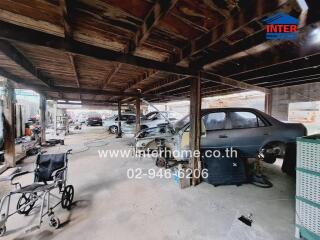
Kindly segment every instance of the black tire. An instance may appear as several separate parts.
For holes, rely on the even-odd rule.
[[[61,201],[61,205],[63,209],[67,209],[70,210],[71,208],[74,196],[74,187],[71,185],[67,185],[64,189],[62,194]]]
[[[28,215],[33,208],[35,204],[35,202],[27,206],[23,207],[25,205],[31,202],[32,198],[32,194],[30,193],[23,193],[21,197],[19,199],[16,207],[19,214]]]
[[[275,154],[271,154],[265,153],[264,156],[263,161],[264,159],[264,162],[271,164],[275,163],[277,158]]]
[[[6,226],[4,225],[0,227],[0,237],[4,236],[6,232]]]
[[[60,221],[59,218],[58,218],[54,216],[52,216],[51,218],[50,216],[49,225],[49,226],[53,228],[58,229],[60,225]]]

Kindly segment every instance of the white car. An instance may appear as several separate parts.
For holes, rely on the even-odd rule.
[[[141,119],[140,128],[143,129],[157,127],[158,125],[165,124],[174,123],[183,117],[179,113],[173,112],[159,111],[161,112],[155,111],[147,114],[143,117]],[[122,126],[122,131],[125,133],[135,133],[135,120],[131,121],[126,121]]]
[[[103,126],[107,128],[107,131],[108,129],[110,133],[115,134],[118,132],[118,115],[114,115],[113,117],[107,118],[107,119],[103,121]],[[132,113],[124,113],[122,114],[121,115],[121,124],[123,125],[125,122],[130,121],[135,121],[136,115]]]

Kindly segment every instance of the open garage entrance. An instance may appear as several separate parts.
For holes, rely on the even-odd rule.
[[[197,1],[183,0],[160,1],[148,0],[121,1],[51,0],[18,1],[2,0],[0,4],[0,89],[1,97],[0,146],[1,198],[0,234],[9,239],[63,239],[67,238],[94,239],[108,238],[113,239],[291,239],[296,238],[317,239],[320,233],[319,225],[314,225],[319,209],[319,196],[305,193],[318,191],[317,178],[312,180],[303,174],[318,177],[317,136],[306,138],[307,128],[300,123],[316,120],[312,114],[306,117],[301,112],[300,102],[318,102],[319,98],[319,2],[310,0],[201,0]],[[31,90],[36,93],[37,101],[33,103],[35,119],[24,110],[26,96],[18,97]],[[14,184],[15,191],[6,183],[19,177],[24,184]],[[59,195],[57,203],[51,208],[51,191]],[[295,174],[309,182],[295,181]],[[56,230],[44,227],[41,223],[47,223]],[[276,164],[282,159],[281,170]],[[33,169],[34,163],[37,171],[26,173]],[[28,182],[34,184],[23,189]],[[312,133],[319,133],[313,127]],[[307,192],[303,186],[310,186]],[[23,231],[27,227],[27,236]]]

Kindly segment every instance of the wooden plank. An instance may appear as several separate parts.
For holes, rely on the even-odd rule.
[[[190,109],[190,150],[194,153],[197,151],[200,151],[201,126],[201,81],[200,77],[198,78],[192,78],[191,90]],[[196,171],[201,171],[201,164],[200,157],[196,156],[192,156],[190,159],[190,165],[193,173],[192,178],[192,185],[194,186],[200,183],[200,181],[199,172],[195,174]],[[196,155],[197,154],[192,154],[192,155]]]
[[[148,37],[153,28],[158,25],[159,21],[167,15],[169,11],[173,8],[178,1],[179,0],[170,0],[164,1],[158,0],[154,5],[145,18],[143,23],[135,35],[132,41],[130,41],[128,48],[128,52],[133,53],[135,52],[137,47],[141,46],[141,45]]]
[[[77,70],[76,61],[75,63],[75,58],[72,54],[68,54],[69,56],[70,61],[74,72],[74,74],[76,81],[78,87],[81,87],[79,79],[79,75]]]
[[[33,64],[33,63],[28,60],[22,53],[15,48],[12,44],[5,40],[0,40],[0,51],[22,68],[30,73],[38,79],[47,86],[52,86],[52,81],[41,73]]]
[[[46,97],[44,95],[40,95],[39,109],[40,111],[40,125],[41,129],[40,136],[40,141],[41,145],[44,145],[46,142],[46,109]]]
[[[272,114],[272,93],[268,93],[270,94],[265,94],[265,111],[264,109],[265,113],[266,113],[270,115]]]
[[[121,138],[122,137],[122,133],[121,120],[122,116],[121,118],[121,101],[118,101],[118,129],[117,138]]]
[[[7,93],[4,99],[4,106],[3,110],[4,118],[4,130],[5,128],[4,136],[5,142],[4,140],[5,164],[9,167],[15,167],[16,163],[15,158],[15,132],[16,128],[15,123],[15,116],[14,111],[15,95],[13,85],[11,81],[9,80],[5,80],[5,88],[7,92]]]
[[[120,69],[122,65],[121,63],[120,63],[116,65],[107,75],[101,86],[101,89],[103,89],[111,82],[113,77],[117,74]]]
[[[59,0],[59,3],[62,14],[62,17],[64,29],[65,38],[70,40],[73,38],[73,34],[71,26],[71,20],[69,14],[70,8],[70,4],[68,0]]]
[[[141,113],[140,103],[140,99],[141,98],[137,97],[135,102],[136,116],[136,132],[140,131],[141,127],[140,117]]]

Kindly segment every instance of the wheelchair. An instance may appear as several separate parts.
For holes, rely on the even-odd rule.
[[[74,196],[74,187],[67,184],[68,157],[72,150],[70,148],[66,153],[54,154],[48,154],[38,153],[36,161],[34,171],[25,171],[14,174],[9,180],[11,180],[11,184],[15,186],[15,189],[2,198],[0,204],[0,237],[6,234],[6,223],[9,218],[15,214],[27,215],[36,207],[40,207],[39,218],[38,224],[27,229],[26,232],[35,230],[40,228],[44,217],[47,215],[49,219],[49,226],[57,229],[60,225],[60,220],[55,215],[53,209],[60,205],[64,209],[70,210]],[[14,179],[29,173],[34,173],[34,180],[32,184],[23,186],[18,182],[14,182]],[[19,195],[16,207],[10,207],[13,195]],[[55,194],[51,191],[56,190]],[[14,209],[14,211],[10,213],[11,210]]]

